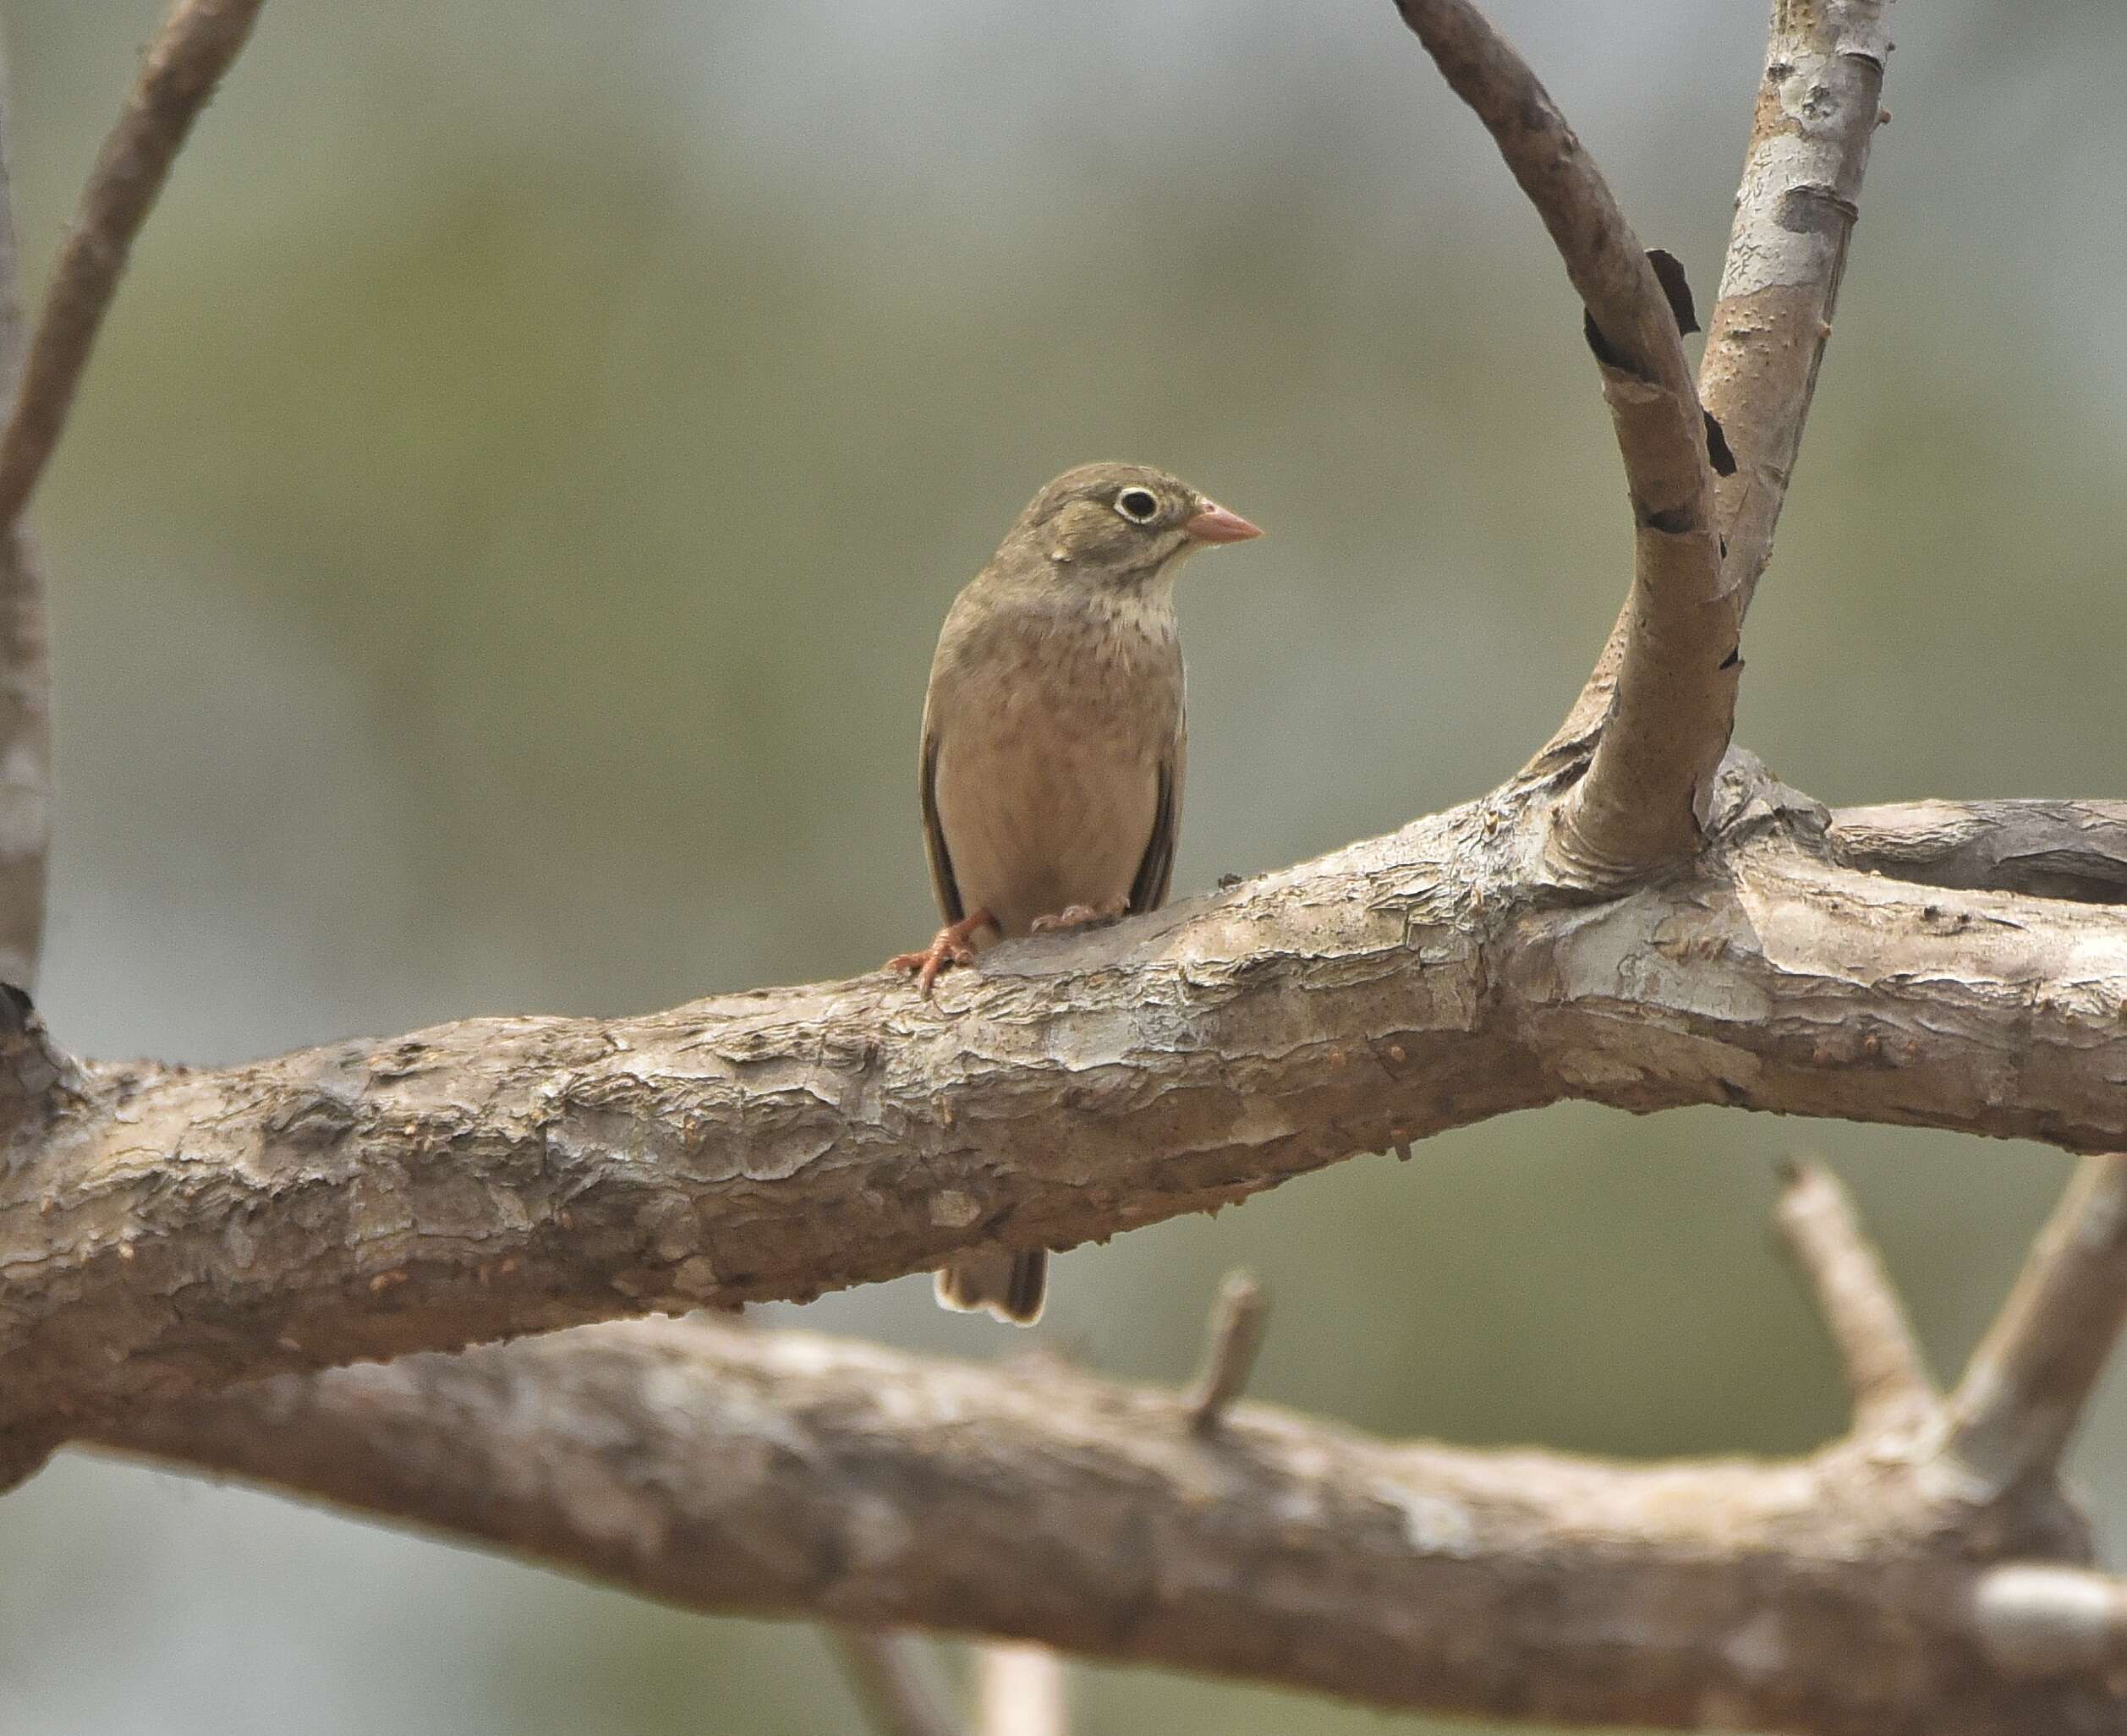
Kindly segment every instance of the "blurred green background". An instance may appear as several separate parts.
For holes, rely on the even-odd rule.
[[[740,985],[853,973],[929,932],[910,762],[929,646],[946,604],[1037,485],[1072,462],[1125,456],[1171,465],[1275,534],[1192,569],[1181,599],[1192,665],[1191,795],[1177,890],[1311,855],[1488,787],[1548,733],[1586,671],[1621,592],[1630,539],[1618,468],[1571,298],[1532,215],[1386,4],[875,0],[870,6],[277,0],[149,226],[37,519],[53,587],[61,804],[45,1004],[61,1037],[86,1051],[214,1061],[486,1010],[639,1010]],[[2126,600],[2118,552],[2127,419],[2124,12],[2099,0],[2027,11],[1939,0],[1906,13],[1839,320],[1773,572],[1752,619],[1741,739],[1823,798],[2121,793]],[[1700,1112],[1648,1120],[1568,1108],[1336,1167],[1220,1218],[1154,1227],[1061,1262],[1044,1336],[1100,1369],[1164,1382],[1186,1374],[1220,1270],[1250,1263],[1276,1297],[1259,1394],[1376,1430],[1636,1454],[1805,1449],[1842,1424],[1829,1357],[1766,1238],[1773,1158],[1814,1148],[1853,1180],[1944,1372],[1983,1326],[2065,1169],[2054,1154],[1955,1138]],[[540,1572],[241,1492],[69,1454],[0,1506],[0,1727],[41,1733],[814,1733],[857,1724],[809,1630],[683,1616]],[[1496,7],[1608,167],[1644,239],[1674,249],[1711,301],[1760,59],[1759,6],[1503,1]],[[143,0],[8,3],[25,248],[40,274],[160,8]],[[1310,1733],[1428,1727],[1306,1700],[1138,1672],[1077,1669],[1080,1732]],[[801,1313],[820,1328],[988,1358],[1016,1341],[933,1310],[924,1279],[831,1297]],[[2106,1532],[2127,1547],[2127,1408],[2108,1394],[2079,1459]]]

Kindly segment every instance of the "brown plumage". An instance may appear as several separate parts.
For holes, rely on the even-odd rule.
[[[1185,676],[1170,596],[1181,561],[1198,547],[1258,536],[1256,528],[1169,474],[1136,465],[1104,463],[1066,472],[1033,498],[989,563],[955,600],[940,634],[927,694],[919,761],[922,810],[934,887],[946,924],[930,947],[892,961],[915,972],[926,996],[937,974],[998,939],[1154,909],[1167,896],[1178,830],[1186,762]],[[937,1275],[943,1304],[1029,1325],[1041,1312],[1047,1252],[984,1249],[955,1257]]]

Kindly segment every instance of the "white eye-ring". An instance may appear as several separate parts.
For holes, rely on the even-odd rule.
[[[1157,496],[1149,490],[1140,487],[1130,487],[1119,491],[1113,504],[1118,513],[1131,522],[1140,525],[1148,523],[1159,515],[1159,505]]]

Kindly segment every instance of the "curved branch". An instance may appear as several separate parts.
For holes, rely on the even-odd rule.
[[[1850,808],[1834,813],[1828,839],[1834,858],[1845,865],[1921,884],[1965,889],[1987,888],[2099,903],[2127,904],[2127,802],[2014,799],[1965,802],[1929,801]]]
[[[1777,0],[1735,216],[1700,374],[1701,397],[1723,428],[1738,468],[1717,485],[1719,523],[1726,541],[1723,581],[1746,611],[1767,563],[1828,342],[1872,140],[1882,118],[1879,103],[1889,46],[1885,0]]]
[[[1514,177],[1543,221],[1584,307],[1626,474],[1636,528],[1635,577],[1620,630],[1566,724],[1536,764],[1557,753],[1581,760],[1587,735],[1600,728],[1586,773],[1560,808],[1546,852],[1554,870],[1571,885],[1611,888],[1697,852],[1709,786],[1730,738],[1741,665],[1735,655],[1740,611],[1719,586],[1720,558],[1704,419],[1669,298],[1598,168],[1534,74],[1468,0],[1397,0],[1399,11],[1456,92],[1486,124]]]
[[[1544,828],[1541,802],[1504,797],[1099,934],[1004,945],[935,1004],[886,977],[739,995],[633,1020],[493,1018],[214,1071],[92,1064],[52,1085],[0,1150],[0,1441],[50,1441],[109,1409],[274,1372],[468,1344],[628,1313],[809,1295],[926,1268],[974,1240],[1060,1247],[1242,1197],[1301,1173],[1510,1110],[1571,1098],[1644,1110],[1703,1103],[2033,1137],[2083,1149],[2127,1146],[2127,911],[2000,894],[1926,890],[1828,865],[1816,846],[1817,813],[1737,770],[1723,841],[1688,875],[1601,906],[1543,902],[1527,874]]]
[[[131,246],[194,123],[249,36],[263,0],[179,0],[150,48],[124,110],[102,148],[58,259],[0,441],[0,528],[18,520],[58,444],[97,334],[127,262]]]
[[[277,1382],[130,1420],[114,1443],[462,1534],[685,1606],[986,1633],[1083,1653],[1321,1689],[1387,1706],[1555,1722],[1971,1736],[2107,1728],[2112,1705],[2100,1674],[2035,1685],[1987,1662],[1971,1613],[1976,1573],[2005,1549],[2081,1558],[2054,1509],[1980,1514],[1903,1450],[1863,1440],[1795,1463],[1702,1462],[1657,1467],[1381,1442],[1243,1403],[1209,1442],[1192,1428],[1187,1399],[1046,1367],[1037,1376],[946,1363],[796,1333],[678,1323],[586,1329],[522,1344]]]

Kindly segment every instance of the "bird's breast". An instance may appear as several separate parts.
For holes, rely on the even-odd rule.
[[[1004,622],[950,668],[941,662],[933,691],[933,715],[938,746],[935,800],[964,908],[989,907],[1007,934],[1024,934],[1034,917],[1077,904],[1103,908],[1127,900],[1156,821],[1161,764],[1170,757],[1181,726],[1181,664],[1174,634],[1124,629],[1113,622]]]

